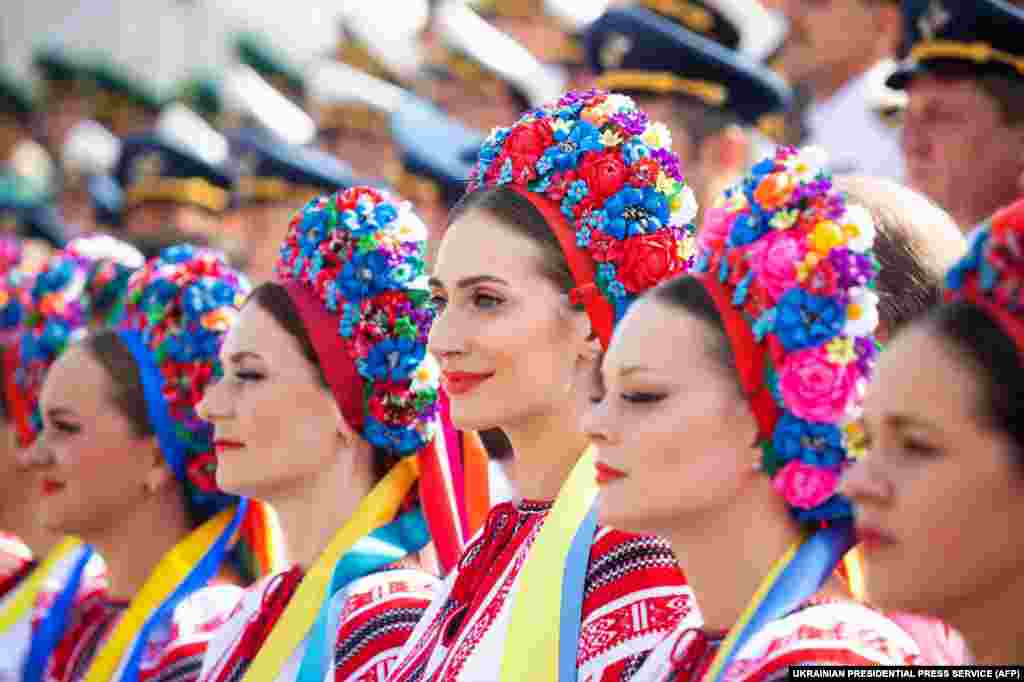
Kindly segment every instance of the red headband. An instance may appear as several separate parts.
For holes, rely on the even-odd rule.
[[[946,291],[946,300],[964,300],[981,309],[992,318],[1013,341],[1017,348],[1022,360],[1024,360],[1024,320],[1009,311],[979,289],[977,275],[973,275],[955,292]]]
[[[334,396],[335,400],[348,424],[359,433],[364,427],[364,410],[362,396],[362,380],[357,371],[354,361],[349,353],[345,342],[339,335],[339,317],[331,314],[305,285],[295,280],[287,280],[281,283],[288,293],[297,310],[318,357],[320,367]]]
[[[15,425],[20,447],[28,447],[36,437],[31,425],[31,418],[32,408],[28,399],[23,393],[16,380],[16,372],[20,359],[20,341],[16,341],[7,347],[4,365],[4,388],[8,411]]]
[[[712,300],[723,322],[730,343],[742,386],[758,424],[759,431],[755,443],[771,439],[781,413],[765,380],[765,368],[766,354],[774,350],[781,356],[781,349],[772,347],[773,339],[758,343],[754,337],[750,325],[739,308],[731,304],[731,296],[714,275],[705,273],[694,278],[702,284]]]
[[[574,305],[583,304],[590,319],[594,331],[598,336],[604,349],[609,345],[615,325],[615,311],[613,306],[604,296],[595,282],[595,270],[594,261],[586,251],[577,246],[575,232],[557,205],[549,199],[519,186],[509,184],[504,185],[528,200],[542,215],[559,242],[577,286],[569,292],[570,302]]]

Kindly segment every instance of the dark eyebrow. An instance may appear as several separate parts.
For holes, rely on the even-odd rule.
[[[896,414],[888,416],[886,420],[889,424],[895,428],[900,429],[911,427],[923,428],[929,430],[934,430],[935,426],[925,421],[905,415]]]
[[[624,377],[640,372],[645,371],[649,371],[648,367],[641,365],[630,365],[622,368],[619,372],[619,377]]]
[[[463,289],[484,283],[494,283],[508,286],[507,281],[495,276],[489,275],[478,275],[459,280],[456,284],[456,288]],[[445,289],[445,285],[440,280],[434,277],[429,278],[429,286],[433,288]]]

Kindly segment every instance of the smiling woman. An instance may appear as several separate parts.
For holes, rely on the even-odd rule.
[[[671,151],[667,128],[651,121],[628,97],[600,92],[572,93],[527,114],[509,128],[496,129],[482,147],[468,194],[454,212],[437,255],[431,285],[438,317],[430,333],[430,349],[438,358],[456,426],[477,429],[501,428],[512,444],[514,476],[522,499],[494,506],[483,532],[465,554],[402,652],[394,680],[570,679],[613,680],[629,677],[660,635],[697,613],[684,579],[663,541],[595,526],[588,510],[596,479],[579,421],[597,362],[617,320],[640,293],[686,268],[695,203]]]

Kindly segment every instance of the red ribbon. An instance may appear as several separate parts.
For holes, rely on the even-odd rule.
[[[577,245],[575,231],[563,214],[556,203],[538,194],[514,185],[505,185],[530,202],[541,214],[549,227],[558,240],[567,261],[570,271],[577,286],[569,293],[570,301],[575,305],[583,304],[590,319],[593,330],[597,334],[604,349],[609,345],[615,325],[615,310],[613,306],[602,293],[595,282],[595,265],[593,259],[588,252]]]
[[[756,341],[749,323],[743,315],[741,309],[733,305],[729,291],[714,275],[706,273],[695,277],[703,286],[712,299],[725,327],[742,386],[757,422],[759,432],[757,438],[758,443],[771,439],[777,422],[782,415],[765,381],[766,345]]]

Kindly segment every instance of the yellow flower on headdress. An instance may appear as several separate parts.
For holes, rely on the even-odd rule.
[[[435,359],[431,355],[427,355],[416,369],[411,376],[412,381],[411,388],[414,392],[430,388],[434,388],[438,385],[440,374],[439,366]]]
[[[783,209],[775,213],[770,221],[770,225],[773,229],[780,230],[788,229],[794,225],[799,218],[799,211],[796,209]]]
[[[856,354],[854,341],[851,337],[839,336],[830,341],[826,346],[826,351],[829,361],[837,365],[844,366],[848,365],[856,360]]]
[[[872,247],[876,236],[876,229],[872,215],[860,205],[852,204],[847,206],[846,210],[842,219],[842,229],[847,241],[847,246],[856,252],[864,253]]]
[[[568,134],[574,126],[574,122],[565,119],[557,118],[552,124],[552,129],[556,132],[562,132]]]
[[[862,420],[856,419],[844,425],[843,430],[846,442],[846,446],[850,457],[856,460],[860,459],[867,454],[867,438],[865,429]]]
[[[797,264],[796,268],[798,281],[802,283],[813,274],[821,260],[821,256],[817,253],[813,251],[809,251],[805,256],[803,260]]]
[[[812,232],[808,237],[808,246],[822,256],[827,256],[832,249],[842,245],[846,242],[846,237],[838,224],[829,220],[825,220],[818,223]]]
[[[669,128],[664,124],[660,122],[655,122],[648,125],[642,136],[642,139],[646,145],[652,149],[659,149],[670,150],[672,145],[672,137]]]
[[[204,314],[201,319],[201,324],[205,329],[217,332],[225,332],[229,329],[235,318],[234,310],[227,307],[221,307]]]
[[[583,109],[580,114],[581,119],[599,128],[603,126],[608,120],[613,110],[607,99],[605,101]],[[557,126],[561,119],[557,119],[553,126]]]
[[[621,144],[623,141],[622,137],[615,131],[610,129],[608,129],[601,133],[600,140],[601,144],[606,147],[615,147]]]
[[[685,236],[677,242],[677,258],[685,262],[687,261],[696,254],[698,247],[697,241],[693,234],[687,232]]]

